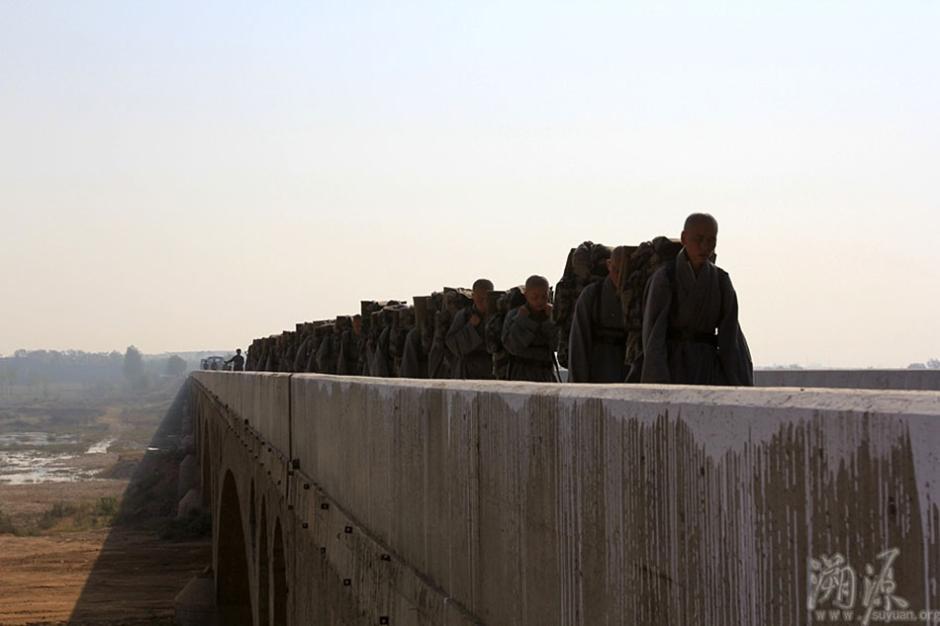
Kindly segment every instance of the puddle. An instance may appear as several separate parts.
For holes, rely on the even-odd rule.
[[[19,485],[49,482],[74,482],[92,478],[98,470],[76,468],[74,464],[75,455],[63,454],[45,454],[38,450],[18,451],[0,451],[0,483]]]
[[[83,463],[84,455],[96,455],[105,454],[116,439],[112,438],[104,439],[88,447],[84,454],[77,450],[71,453],[65,448],[49,449],[53,446],[77,446],[80,442],[78,435],[34,432],[0,434],[0,484],[10,484],[17,485],[56,482],[76,482],[96,477],[101,467],[88,467],[88,463]]]

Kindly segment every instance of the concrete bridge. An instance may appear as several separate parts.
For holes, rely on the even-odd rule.
[[[914,611],[939,609],[940,392],[777,388],[732,389],[619,385],[607,386],[353,378],[300,374],[198,372],[193,375],[194,426],[204,501],[213,512],[213,589],[224,626],[375,625],[749,625],[834,623],[815,611],[851,607],[857,624],[876,600]]]

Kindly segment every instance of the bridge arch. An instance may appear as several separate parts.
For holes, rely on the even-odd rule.
[[[253,626],[248,562],[240,503],[235,479],[231,471],[227,471],[224,478],[218,516],[217,591],[217,600],[221,621],[228,626]]]
[[[203,420],[200,453],[201,459],[201,481],[202,503],[207,508],[211,506],[212,499],[211,470],[209,432],[208,422],[204,417]]]
[[[249,532],[251,547],[251,551],[253,558],[257,559],[257,539],[258,523],[256,512],[256,499],[255,482],[253,478],[252,478],[250,486],[249,513]]]
[[[259,598],[258,602],[259,610],[259,626],[270,626],[271,603],[270,600],[270,565],[269,561],[266,516],[266,503],[262,498],[260,520],[259,555],[259,569],[258,573],[259,589]]]
[[[284,537],[279,517],[275,523],[273,546],[273,572],[274,594],[273,592],[274,624],[281,626],[288,625],[287,616],[288,612],[287,608],[288,598],[287,571],[285,554]]]

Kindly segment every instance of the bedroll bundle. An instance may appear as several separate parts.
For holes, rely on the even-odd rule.
[[[558,341],[556,349],[559,363],[564,367],[568,367],[568,341],[575,308],[578,297],[585,287],[592,283],[605,279],[608,273],[606,261],[610,258],[612,247],[590,241],[585,241],[569,252],[562,277],[555,287],[553,305],[553,313],[558,331]]]

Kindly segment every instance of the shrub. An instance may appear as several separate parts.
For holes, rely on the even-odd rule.
[[[57,502],[48,510],[41,515],[37,523],[37,527],[43,530],[48,530],[58,526],[64,530],[85,530],[110,526],[117,514],[119,507],[118,499],[113,497],[101,497],[97,501],[77,503]]]
[[[13,524],[12,520],[9,515],[6,514],[2,511],[0,511],[0,534],[16,534],[16,529]]]

